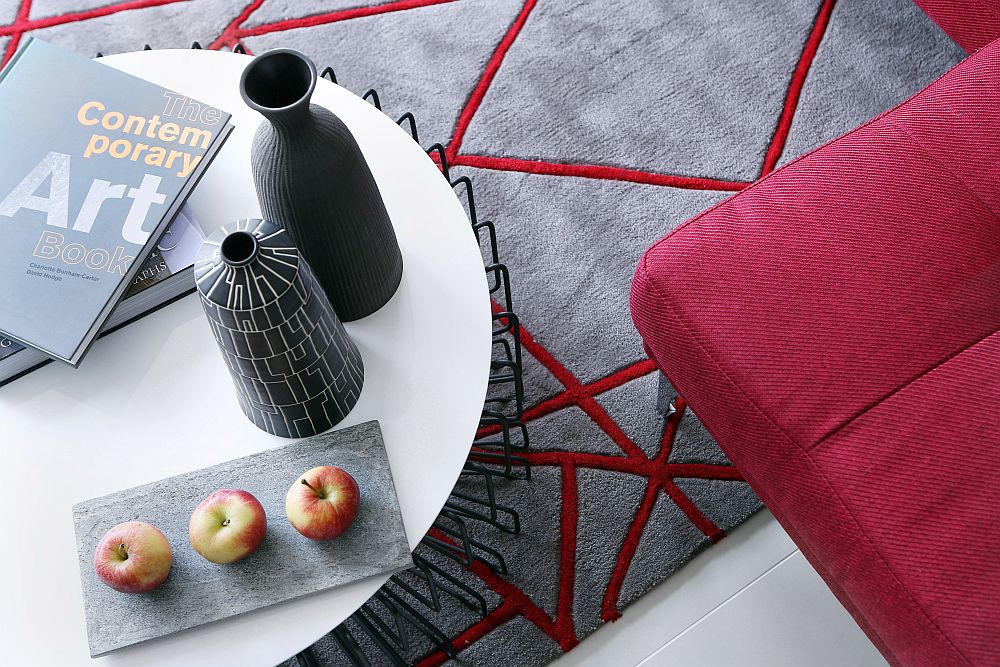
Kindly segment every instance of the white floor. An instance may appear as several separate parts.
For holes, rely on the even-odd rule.
[[[622,619],[597,631],[567,655],[553,663],[553,667],[598,667],[642,665],[646,667],[731,667],[833,667],[884,667],[886,662],[838,602],[769,512],[763,510],[625,611]]]

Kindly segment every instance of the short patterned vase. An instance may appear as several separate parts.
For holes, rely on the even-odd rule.
[[[346,332],[309,266],[284,229],[270,222],[257,219],[241,219],[220,229],[204,242],[195,261],[194,272],[204,310],[235,385],[240,406],[247,417],[263,430],[284,437],[307,437],[327,430],[345,418],[355,405],[363,388],[364,368],[360,353]]]
[[[341,321],[352,321],[367,316],[382,307],[398,289],[402,274],[402,258],[393,227],[373,175],[352,133],[340,118],[325,108],[309,103],[318,79],[314,65],[306,56],[292,49],[273,49],[254,58],[244,70],[240,84],[241,95],[248,105],[265,116],[253,140],[251,159],[257,194],[264,217],[284,227],[312,267]]]

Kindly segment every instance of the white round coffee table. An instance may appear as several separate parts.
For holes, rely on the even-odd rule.
[[[0,619],[4,664],[90,665],[71,509],[73,503],[280,445],[282,441],[255,428],[239,410],[230,379],[196,297],[189,296],[99,341],[79,370],[53,363],[0,389],[0,577]],[[399,291],[381,311],[347,327],[365,357],[366,380],[360,401],[341,427],[377,418],[381,422],[410,546],[415,547],[443,505],[460,472],[476,430],[487,388],[491,341],[491,318],[487,283],[479,248],[462,206],[431,160],[396,124],[362,99],[322,79],[312,100],[335,111],[354,132],[370,164],[396,228],[406,267]],[[374,578],[122,650],[97,660],[106,665],[212,665],[271,666],[300,651],[347,618],[385,582],[385,577]],[[215,227],[238,218],[259,215],[248,160],[252,135],[261,117],[243,105],[238,89],[239,76],[250,57],[218,52],[185,50],[139,52],[103,58],[102,62],[233,113],[234,132],[190,200],[191,210],[204,227]]]

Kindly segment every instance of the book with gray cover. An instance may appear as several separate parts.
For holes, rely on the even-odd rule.
[[[193,270],[194,259],[207,235],[205,230],[194,216],[189,206],[185,205],[172,221],[100,331],[101,337],[195,290]],[[0,335],[0,387],[52,361],[48,356],[34,348],[25,346]]]
[[[231,131],[228,113],[36,39],[29,39],[0,74],[0,245],[0,335],[72,365],[78,365],[126,290],[132,285],[169,224]],[[59,86],[43,84],[58,76]]]

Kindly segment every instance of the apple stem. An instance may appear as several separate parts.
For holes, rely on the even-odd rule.
[[[325,497],[321,492],[311,485],[309,484],[307,480],[303,478],[300,482],[313,491],[320,499]]]
[[[126,545],[124,543],[120,543],[116,550],[120,558],[124,560],[128,560],[128,554],[126,549]]]
[[[228,518],[222,522],[222,526],[225,527],[229,525],[230,525],[230,519]]]

